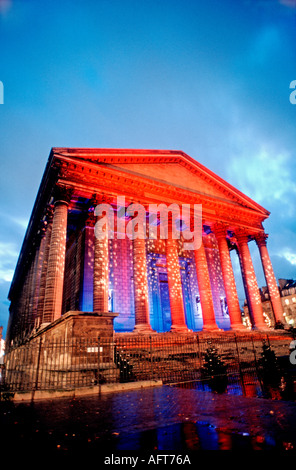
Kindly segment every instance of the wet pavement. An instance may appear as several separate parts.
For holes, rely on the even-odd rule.
[[[279,401],[225,394],[217,394],[191,389],[167,386],[108,394],[99,397],[93,397],[70,399],[59,399],[28,403],[0,403],[0,429],[5,432],[0,444],[3,450],[13,446],[13,452],[35,454],[37,450],[52,456],[67,456],[79,453],[89,456],[94,453],[98,460],[106,464],[109,457],[123,453],[130,455],[134,452],[144,453],[148,455],[152,453],[167,452],[184,456],[210,450],[237,450],[243,452],[257,450],[283,451],[296,449],[296,403],[291,401]]]

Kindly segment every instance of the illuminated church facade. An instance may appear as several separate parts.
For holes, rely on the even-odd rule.
[[[252,326],[257,330],[265,327],[260,295],[248,243],[253,241],[257,243],[268,288],[275,321],[282,320],[283,312],[278,288],[266,246],[267,236],[262,225],[269,212],[182,151],[66,148],[52,148],[33,209],[9,293],[10,305],[10,316],[7,336],[9,340],[55,325],[71,315],[107,316],[114,312],[113,323],[115,332],[137,332],[143,334],[157,332],[244,329],[230,254],[230,250],[235,250],[239,259]],[[114,217],[113,235],[103,239],[96,236],[96,224],[105,216],[109,207]],[[195,207],[199,208],[199,248],[189,249],[184,230],[193,228]],[[128,236],[132,220],[131,204],[144,209],[144,226],[134,229],[143,236],[134,237]],[[160,237],[160,217],[157,211],[150,218],[149,207],[168,207],[168,229],[166,237]],[[181,210],[174,219],[169,211],[172,206],[190,208],[185,219]],[[179,237],[173,237],[174,222],[179,228]],[[105,214],[96,212],[97,207],[107,207]],[[149,237],[151,226],[154,236]]]

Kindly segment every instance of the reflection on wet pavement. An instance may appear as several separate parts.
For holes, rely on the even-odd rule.
[[[226,430],[218,429],[214,426],[203,422],[184,422],[174,424],[167,426],[125,435],[124,433],[114,438],[112,447],[114,451],[119,450],[137,450],[141,451],[144,449],[148,452],[173,450],[177,452],[205,450],[283,450],[283,442],[277,442],[270,436],[252,436],[248,433],[231,433]]]
[[[1,443],[4,449],[12,442],[15,449],[26,449],[27,453],[38,449],[47,452],[68,454],[75,451],[95,451],[100,455],[110,451],[124,452],[129,450],[149,452],[166,451],[182,452],[186,451],[213,450],[269,450],[296,449],[296,402],[282,401],[236,395],[211,393],[190,388],[184,389],[178,387],[163,386],[153,388],[115,393],[83,398],[51,400],[29,403],[10,404],[0,403],[0,428],[6,430]]]

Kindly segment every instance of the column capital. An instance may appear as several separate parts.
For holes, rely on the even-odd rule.
[[[234,235],[235,238],[239,244],[242,243],[248,243],[249,239],[249,235],[246,231],[242,230],[238,230],[240,231],[236,231]]]
[[[227,228],[228,228],[227,224],[226,224],[218,222],[211,226],[211,228],[215,235],[216,239],[221,238],[226,238],[227,232]]]
[[[48,223],[49,222],[45,219],[43,219],[40,221],[39,228],[40,238],[43,238],[45,236]]]
[[[268,234],[267,234],[263,232],[259,234],[254,237],[256,242],[259,248],[261,246],[266,246],[267,244],[267,242]]]
[[[46,208],[44,216],[46,221],[49,222],[51,222],[53,217],[54,211],[54,204],[48,204]]]
[[[48,204],[42,218],[40,219],[38,229],[37,234],[39,234],[40,238],[43,238],[45,236],[47,229],[48,225],[52,223],[54,212],[54,205],[52,204]]]
[[[67,206],[70,203],[73,192],[73,188],[63,184],[57,184],[55,188],[54,189],[54,195],[53,193],[54,199],[54,205],[58,204],[59,203],[65,203]]]
[[[204,248],[209,248],[211,245],[211,241],[207,233],[203,232],[202,235],[202,239],[201,244],[202,244]]]
[[[112,197],[107,194],[103,193],[98,193],[100,194],[94,193],[96,194],[93,194],[90,200],[90,206],[92,206],[93,204],[94,207],[99,204],[111,204],[113,201],[113,197]]]
[[[95,211],[91,208],[89,208],[87,212],[85,214],[85,226],[90,227],[94,227],[96,222],[94,212]]]

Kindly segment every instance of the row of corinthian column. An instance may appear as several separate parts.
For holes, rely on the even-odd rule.
[[[45,282],[40,281],[39,296],[42,300],[36,307],[38,316],[42,319],[41,323],[50,323],[61,316],[65,266],[68,202],[66,198],[60,198],[55,201],[51,227],[47,227],[44,246],[48,246],[48,253],[43,253],[43,265],[39,275],[44,278]],[[151,331],[149,320],[148,287],[145,238],[138,238],[133,241],[133,264],[135,319],[135,331]],[[236,329],[243,328],[241,314],[233,270],[227,240],[227,226],[220,224],[213,224],[212,229],[218,244],[221,267],[230,321],[231,328]],[[166,241],[166,249],[167,271],[171,314],[172,330],[179,331],[187,331],[183,300],[181,279],[177,245],[177,241],[170,236]],[[248,245],[248,236],[239,232],[236,236],[236,242],[248,303],[252,326],[259,329],[266,327],[264,320],[260,294],[250,253]],[[94,246],[93,301],[93,312],[108,312],[108,306],[109,264],[108,239],[100,240],[95,237]],[[198,285],[203,318],[203,328],[210,330],[218,329],[216,322],[207,260],[203,242],[200,248],[194,252]],[[276,321],[283,319],[283,312],[278,288],[266,246],[266,240],[267,236],[263,234],[255,238],[258,245],[264,272]]]

